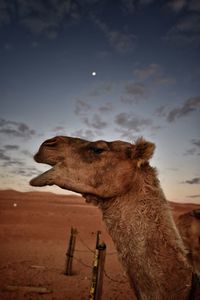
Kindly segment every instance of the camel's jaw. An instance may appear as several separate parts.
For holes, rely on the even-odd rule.
[[[48,185],[52,185],[54,184],[52,180],[52,172],[54,168],[51,168],[51,169],[37,176],[30,180],[30,184],[31,186],[35,186],[40,187]]]
[[[39,175],[31,180],[30,183],[31,186],[40,187],[50,185],[48,186],[56,185],[63,189],[68,190],[82,194],[84,193],[84,188],[80,186],[76,187],[76,183],[74,183],[73,177],[66,166],[63,162],[57,162],[52,168],[45,172]]]

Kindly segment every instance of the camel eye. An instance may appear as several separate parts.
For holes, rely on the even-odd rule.
[[[87,147],[87,150],[92,154],[99,155],[104,152],[109,150],[109,148],[106,142],[104,141],[96,141],[98,142],[94,142],[90,143]]]
[[[90,150],[92,152],[95,154],[101,154],[104,150],[105,152],[105,149],[96,147],[91,147]]]

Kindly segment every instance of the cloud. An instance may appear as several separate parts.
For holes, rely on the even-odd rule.
[[[66,130],[65,129],[65,127],[63,126],[57,126],[51,130],[54,132],[58,132]]]
[[[150,77],[158,73],[160,69],[159,65],[157,64],[151,63],[153,64],[151,64],[146,67],[142,68],[138,68],[134,70],[134,75],[138,80],[142,80],[142,81],[149,78]]]
[[[155,114],[160,117],[165,117],[168,122],[173,122],[177,119],[188,115],[192,113],[193,112],[197,111],[199,106],[200,106],[200,96],[196,96],[188,99],[181,105],[172,109],[168,109],[170,108],[164,105],[161,106],[156,109]]]
[[[193,147],[187,150],[184,154],[185,155],[196,155],[196,154],[200,155],[200,139],[191,139],[191,141],[190,141]]]
[[[5,147],[3,148],[5,149],[1,149],[0,152],[0,156],[1,166],[4,167],[8,167],[15,166],[13,167],[19,166],[23,166],[24,164],[23,162],[18,159],[14,158],[7,154],[7,151]]]
[[[125,86],[125,93],[136,97],[143,97],[147,94],[147,90],[145,89],[147,89],[143,84],[139,83],[127,83]]]
[[[80,10],[78,6],[75,1],[65,0],[56,0],[46,3],[46,5],[44,1],[27,1],[23,0],[25,1],[21,1],[20,11],[21,15],[20,21],[24,25],[35,35],[44,35],[51,39],[55,39],[64,22],[72,23],[76,22],[75,23],[79,22],[80,18]]]
[[[43,20],[38,18],[32,17],[28,17],[21,21],[27,28],[28,28],[30,32],[36,35],[44,35],[50,39],[53,39],[57,37],[58,29],[58,24],[54,22],[56,21],[50,20]]]
[[[124,33],[116,30],[111,30],[106,32],[106,35],[108,39],[110,44],[117,52],[122,53],[126,53],[131,51],[134,50],[136,43],[136,36],[132,34],[128,33]]]
[[[30,138],[36,134],[34,130],[29,128],[30,127],[26,124],[21,122],[16,122],[3,119],[0,119],[0,133],[9,136],[26,138]]]
[[[156,0],[139,0],[139,4],[142,5],[148,5],[154,2]]]
[[[25,156],[30,157],[32,158],[33,156],[32,152],[31,152],[27,150],[24,150],[20,152],[23,153]]]
[[[192,138],[191,143],[199,148],[200,148],[200,139],[193,139]]]
[[[6,155],[4,150],[0,149],[0,160],[4,162],[10,162],[11,158],[10,156]]]
[[[24,176],[29,178],[35,176],[39,174],[40,170],[36,169],[38,168],[32,167],[27,167],[23,166],[25,167],[19,167],[15,169],[13,173],[14,173],[18,175]]]
[[[4,149],[9,150],[19,150],[19,146],[17,145],[4,145]]]
[[[200,26],[199,19],[200,21],[200,16],[195,14],[191,14],[193,15],[188,15],[180,20],[176,25],[176,29],[177,31],[185,33],[189,32],[197,32],[197,34],[200,30]]]
[[[93,127],[92,128],[100,130],[106,128],[107,126],[107,122],[103,121],[100,115],[96,114],[92,117],[91,121],[88,117],[87,119],[87,117],[83,119],[84,123],[89,127]]]
[[[120,128],[120,129],[115,130],[120,133],[120,137],[121,139],[125,139],[126,141],[133,142],[133,141],[138,140],[136,139],[140,137],[141,136],[134,134],[136,133],[129,130]]]
[[[188,9],[194,11],[199,12],[200,10],[200,1],[198,0],[190,0],[188,3]]]
[[[168,0],[167,6],[173,10],[175,12],[179,12],[186,6],[187,2],[187,0],[170,0],[169,2]]]
[[[135,96],[140,96],[140,97],[145,95],[146,91],[146,89],[144,85],[140,83],[127,83],[125,87],[125,92],[128,94]]]
[[[200,184],[200,177],[196,177],[194,178],[190,179],[192,180],[187,180],[183,183],[194,184]]]
[[[198,12],[200,11],[200,1],[198,0],[170,0],[169,2],[168,0],[167,6],[173,11],[177,13],[181,12],[182,10]]]
[[[177,46],[185,46],[187,45],[196,47],[199,46],[200,42],[200,15],[198,14],[190,14],[180,18],[176,24],[169,30],[164,38],[164,40],[174,44]]]
[[[109,103],[106,103],[100,107],[99,108],[98,110],[102,113],[106,113],[110,111],[112,111],[113,107],[112,103],[108,102]]]
[[[127,14],[131,14],[135,13],[135,11],[139,8],[145,7],[146,6],[154,2],[156,0],[137,0],[139,1],[135,0],[121,0],[122,6],[122,11],[126,13]]]
[[[138,103],[137,102],[146,98],[148,98],[150,92],[148,87],[142,83],[136,82],[127,82],[124,87],[124,95],[121,96],[121,100],[122,102],[131,104],[134,102]]]
[[[25,0],[20,0],[12,1],[0,0],[0,26],[4,26],[15,22],[15,24],[24,26],[31,33],[37,36],[44,36],[50,39],[55,39],[61,30],[66,26],[80,23],[82,17],[91,18],[91,14],[98,13],[105,7],[105,3],[99,0],[94,1],[88,0],[83,1],[77,0],[56,0],[46,1],[40,0],[36,1],[32,0],[29,1]],[[104,33],[111,46],[117,51],[121,53],[126,53],[134,49],[136,37],[133,34],[117,30],[112,30],[106,25],[96,20],[95,22]],[[132,2],[129,0],[129,9]],[[97,18],[92,17],[93,20]],[[127,5],[128,5],[128,1],[126,1]]]
[[[169,111],[169,108],[167,106],[163,105],[159,106],[157,109],[156,107],[155,114],[157,116],[162,117],[166,117]]]
[[[121,96],[121,100],[122,102],[132,104],[130,103],[136,102],[136,103],[141,100],[143,100],[149,97],[158,86],[175,84],[176,82],[175,78],[166,76],[163,72],[160,66],[156,64],[151,64],[145,67],[135,69],[133,73],[134,73],[135,81],[131,82],[132,81],[128,81],[124,83],[124,95]]]
[[[200,105],[200,96],[198,96],[190,98],[183,103],[183,105],[173,109],[169,112],[167,116],[167,120],[168,122],[172,122],[176,120],[178,118],[180,118],[189,114],[197,110],[199,105]]]
[[[31,0],[29,1],[24,0],[16,1],[16,3],[12,3],[11,1],[1,0],[0,5],[0,24],[4,25],[9,24],[14,21],[26,27],[32,34],[39,35],[44,35],[49,38],[52,39],[56,37],[60,29],[67,20],[67,23],[75,23],[79,22],[80,18],[81,10],[81,5],[74,1],[68,0],[62,0],[44,1],[40,0],[36,1]]]
[[[93,141],[95,137],[95,133],[91,130],[86,130],[80,129],[82,130],[78,130],[72,133],[72,137],[73,136],[81,138],[92,141],[92,139]]]
[[[102,95],[104,93],[109,93],[112,89],[112,83],[105,83],[101,84],[95,87],[89,92],[89,96],[95,97],[98,96]]]
[[[79,115],[83,114],[87,112],[91,109],[91,105],[84,101],[80,99],[76,99],[75,108],[74,113],[75,111],[75,114]]]
[[[5,0],[1,0],[0,3],[0,27],[4,25],[8,25],[11,21],[11,16],[10,12],[14,11],[14,4],[9,1]]]
[[[119,113],[115,118],[115,123],[119,126],[125,129],[136,132],[140,132],[141,131],[145,128],[151,125],[152,125],[152,120],[144,118],[140,118],[130,113]]]
[[[110,29],[108,25],[104,22],[103,22],[98,19],[93,15],[91,18],[98,28],[103,32],[111,47],[117,52],[122,54],[130,52],[132,52],[135,48],[137,40],[136,36],[134,34],[117,30]]]
[[[0,149],[0,166],[6,168],[8,174],[14,174],[26,176],[28,177],[32,176],[37,175],[40,171],[34,167],[27,166],[25,161],[23,158],[19,159],[19,157],[16,153],[14,158],[13,156],[13,152],[12,153],[12,155],[9,155],[7,151],[15,151],[19,150],[19,146],[17,145],[6,145],[2,148],[4,149]],[[32,153],[31,155],[30,152],[26,150],[23,150],[25,151],[20,152],[27,156],[32,157]]]
[[[145,67],[135,69],[134,71],[134,75],[138,81],[139,80],[142,81],[151,79],[155,84],[161,85],[165,84],[166,85],[173,84],[176,82],[175,78],[169,77],[166,76],[163,72],[161,67],[157,64],[152,63]]]
[[[168,77],[164,75],[160,74],[158,74],[155,78],[155,83],[159,85],[168,85],[166,86],[172,85],[176,83],[176,79],[173,77]]]
[[[18,166],[23,166],[24,168],[24,163],[23,162],[16,159],[12,159],[9,161],[5,161],[2,166],[5,167],[12,167],[12,172],[14,170],[13,167],[16,168],[17,166],[20,167]]]
[[[121,0],[121,7],[123,12],[127,14],[133,14],[135,12],[136,8],[136,4],[134,0]]]
[[[188,149],[184,154],[185,155],[192,155],[196,154],[196,149],[194,148],[190,148],[192,149]]]

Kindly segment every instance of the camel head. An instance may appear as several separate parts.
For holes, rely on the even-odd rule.
[[[37,154],[33,157],[37,163],[44,163],[52,166],[51,169],[31,180],[30,183],[33,186],[37,186],[56,185],[62,188],[82,194],[89,199],[93,197],[110,198],[126,193],[134,184],[134,179],[137,173],[146,165],[153,154],[155,146],[151,143],[146,141],[142,138],[138,139],[135,144],[119,141],[108,142],[101,140],[93,142],[77,138],[61,136],[57,136],[42,143]]]

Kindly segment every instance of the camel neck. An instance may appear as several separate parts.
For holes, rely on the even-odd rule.
[[[103,214],[103,218],[107,226],[109,232],[114,242],[120,258],[126,270],[132,286],[136,292],[138,299],[187,299],[190,290],[192,273],[187,263],[183,245],[173,220],[167,203],[162,192],[158,188],[153,192],[154,198],[152,199],[148,193],[144,193],[142,197],[136,197],[135,193],[130,192],[126,195],[108,200],[101,203],[100,206]]]

